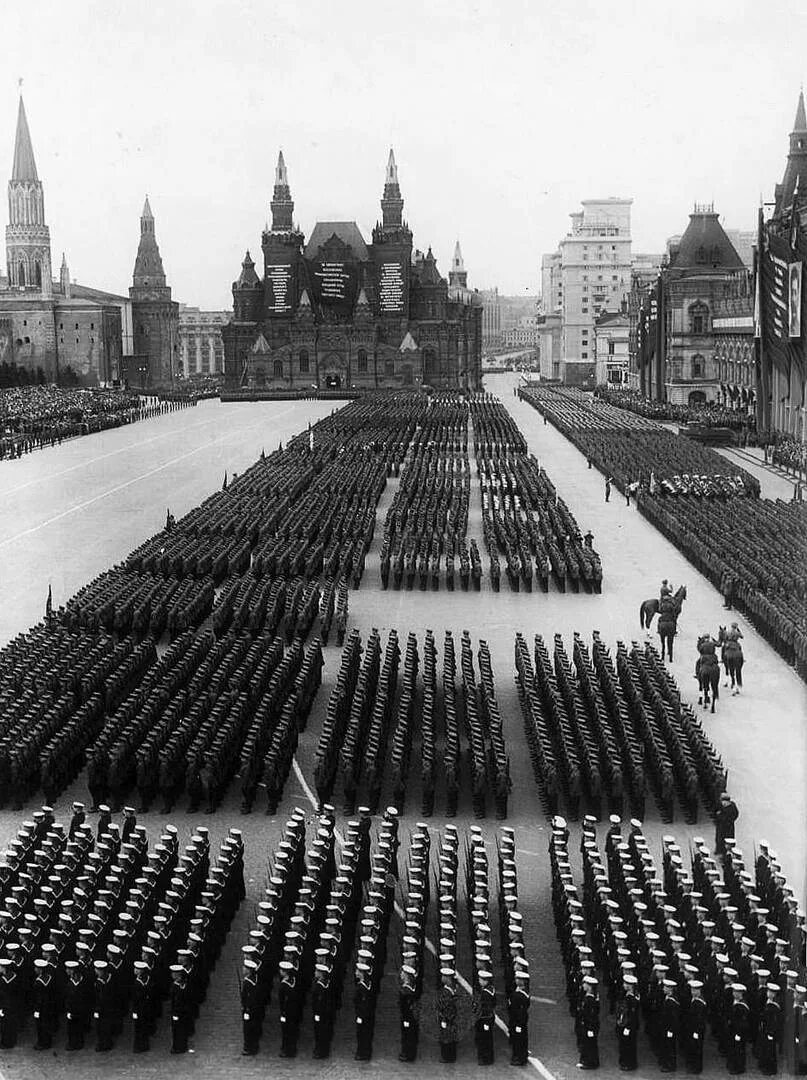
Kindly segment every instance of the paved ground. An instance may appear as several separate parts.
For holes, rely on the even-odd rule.
[[[727,621],[718,593],[618,494],[605,505],[602,478],[561,435],[511,394],[516,377],[503,375],[486,380],[511,411],[584,530],[591,527],[604,564],[603,595],[544,593],[458,593],[382,592],[379,583],[376,540],[360,591],[350,593],[350,622],[363,630],[397,627],[403,643],[407,631],[434,629],[439,646],[446,627],[489,640],[516,784],[509,823],[517,828],[521,903],[528,931],[534,1001],[530,1019],[531,1071],[562,1079],[575,1075],[576,1053],[549,908],[545,824],[528,764],[513,684],[513,635],[562,632],[570,646],[573,629],[588,637],[596,627],[610,645],[639,636],[638,611],[641,600],[656,594],[661,576],[688,587],[673,671],[683,691],[690,692],[697,634]],[[330,413],[333,403],[266,403],[226,405],[211,401],[189,410],[84,439],[0,466],[0,495],[5,512],[0,523],[0,642],[39,619],[50,579],[57,603],[160,527],[169,504],[177,517],[220,485],[225,468],[232,475],[314,418]],[[27,1045],[0,1057],[0,1068],[8,1080],[72,1077],[158,1076],[169,1066],[178,1077],[262,1076],[266,1073],[342,1077],[371,1069],[393,1078],[413,1073],[398,1063],[393,974],[387,975],[372,1067],[352,1062],[350,1009],[343,1008],[334,1059],[326,1063],[312,1061],[306,1036],[296,1064],[277,1058],[276,1012],[259,1058],[241,1059],[236,974],[239,947],[246,934],[284,814],[295,804],[307,806],[307,783],[327,697],[338,667],[339,649],[328,647],[324,685],[299,751],[300,774],[290,778],[279,820],[257,813],[241,818],[234,797],[207,824],[216,843],[231,822],[244,828],[250,890],[215,974],[194,1041],[195,1055],[167,1059],[164,1024],[151,1054],[132,1058],[127,1051],[35,1054]],[[730,770],[730,785],[741,807],[738,836],[750,854],[754,838],[768,839],[780,853],[786,873],[801,895],[805,869],[805,790],[807,693],[803,684],[751,628],[744,625],[748,687],[741,698],[723,698],[705,724]],[[422,1043],[421,1061],[431,1068],[477,1072],[471,1035],[463,1040],[457,1067],[439,1066],[433,1032]],[[617,1071],[612,1022],[603,1012],[602,1075],[611,1078]],[[663,831],[711,837],[711,823],[665,827],[652,818],[646,829],[657,845]],[[509,1072],[505,1038],[498,1036],[496,1065],[484,1074],[491,1079]],[[413,783],[403,829],[420,816],[418,783]],[[19,816],[0,811],[0,844],[17,828]],[[479,536],[480,502],[475,484],[469,532]],[[657,1074],[657,1065],[644,1045],[640,1075]],[[56,808],[66,814],[70,799],[86,794],[80,780]],[[142,818],[152,836],[167,819],[154,813]],[[181,810],[172,817],[182,832],[190,830],[195,820]],[[392,482],[378,510],[382,519],[396,489]],[[469,806],[462,804],[458,825],[472,820]],[[490,820],[485,831],[493,839],[496,825]]]

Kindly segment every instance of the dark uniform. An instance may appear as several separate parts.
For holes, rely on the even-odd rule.
[[[620,1068],[625,1071],[635,1071],[637,1067],[637,1040],[639,1024],[639,1001],[636,988],[638,981],[635,976],[625,976],[625,990],[618,1004],[616,1014],[616,1023]]]

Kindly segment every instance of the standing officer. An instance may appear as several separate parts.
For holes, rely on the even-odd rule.
[[[356,965],[355,1012],[356,1036],[356,1046],[355,1059],[361,1061],[367,1061],[371,1059],[372,1055],[376,992],[372,983],[370,965],[361,961]]]
[[[172,1040],[171,1054],[187,1053],[190,1034],[193,1022],[192,1005],[188,979],[189,971],[183,964],[172,964],[169,969],[172,977],[171,998]]]
[[[133,1052],[137,1053],[149,1050],[152,1027],[152,1020],[156,990],[151,968],[144,960],[135,960],[134,965],[134,979],[132,1007],[133,1037]]]
[[[259,978],[259,963],[247,956],[243,960],[244,967],[241,985],[242,1029],[243,1042],[241,1055],[254,1056],[258,1051],[262,1022],[262,1013],[260,1005],[261,989],[258,982]]]
[[[34,960],[34,981],[32,991],[33,1014],[35,1022],[36,1038],[35,1049],[51,1049],[58,1018],[56,995],[57,989],[53,966],[48,959],[38,958]]]
[[[528,1024],[530,1000],[529,979],[529,972],[527,968],[520,965],[515,967],[514,974],[515,985],[510,997],[508,1018],[509,1022],[509,1035],[511,1047],[511,1065],[522,1066],[527,1065],[528,1053]]]
[[[600,1021],[600,1003],[597,991],[598,986],[597,979],[590,974],[583,977],[583,992],[579,1008],[579,1044],[580,1058],[579,1067],[586,1070],[599,1068],[599,1055],[598,1040]]]
[[[65,993],[65,1007],[67,1030],[67,1051],[83,1049],[85,1042],[85,1035],[89,1027],[93,1001],[93,987],[91,970],[87,961],[69,960],[65,962],[67,977]]]
[[[728,1070],[731,1075],[738,1075],[746,1072],[746,1044],[749,1036],[751,1020],[750,1008],[744,999],[746,990],[745,986],[738,983],[731,984],[732,1002],[728,1010],[727,1023],[727,1058]]]
[[[493,975],[490,971],[480,970],[477,974],[478,989],[476,997],[476,1019],[475,1024],[477,1055],[478,1065],[492,1065],[494,1060],[495,993]]]
[[[416,1060],[419,1035],[418,1004],[416,997],[416,987],[417,969],[408,964],[401,966],[399,993],[399,1006],[401,1025],[401,1048],[399,1056],[399,1061],[410,1062]]]
[[[715,813],[715,854],[723,856],[726,850],[725,843],[726,839],[734,839],[735,833],[735,823],[739,815],[739,810],[727,792],[722,792],[720,799],[720,804]]]
[[[278,1001],[280,1013],[281,1033],[281,1042],[280,1057],[296,1057],[300,1015],[300,992],[297,971],[293,962],[287,959],[280,962],[281,977],[278,993]]]
[[[623,992],[616,1011],[616,1023],[619,1052],[619,1066],[624,1071],[635,1071],[637,1067],[637,1040],[639,1024],[638,978],[630,973],[623,975]]]
[[[438,997],[437,1006],[439,1030],[440,1058],[442,1062],[451,1063],[456,1061],[457,1049],[457,1012],[456,989],[456,971],[452,968],[440,968],[441,987]]]
[[[707,1005],[702,995],[703,983],[699,980],[691,980],[688,985],[691,995],[691,999],[682,1019],[682,1041],[687,1071],[696,1075],[701,1073],[703,1069],[703,1044],[706,1030],[707,1014]]]
[[[10,1049],[16,1045],[20,1019],[21,997],[21,983],[19,971],[11,957],[0,958],[0,1049]]]
[[[766,985],[766,1001],[762,1008],[759,1020],[757,1040],[757,1057],[761,1073],[765,1075],[775,1075],[778,1071],[777,1048],[780,1040],[782,1027],[782,1010],[777,1000],[780,988],[778,984],[771,982]]]
[[[675,1072],[677,1067],[677,1041],[680,1030],[680,1005],[675,995],[676,985],[675,979],[663,978],[664,995],[658,1020],[658,1049],[661,1072]]]

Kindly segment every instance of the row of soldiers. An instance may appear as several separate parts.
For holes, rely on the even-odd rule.
[[[627,804],[635,814],[643,812],[647,794],[654,794],[665,820],[672,820],[677,796],[689,821],[696,820],[700,802],[711,810],[717,807],[727,778],[720,758],[690,708],[682,701],[677,687],[652,645],[618,646],[616,666],[598,633],[594,632],[592,656],[578,635],[574,636],[573,667],[560,636],[556,634],[552,659],[541,636],[535,638],[534,663],[523,636],[516,635],[515,660],[518,693],[534,772],[550,812],[555,812],[563,799],[573,820],[586,808],[599,819],[606,804],[610,811],[621,813]]]
[[[198,829],[182,852],[176,830],[169,826],[150,853],[145,831],[129,808],[120,829],[105,806],[99,818],[96,839],[86,821],[82,804],[76,803],[68,832],[55,818],[51,808],[44,807],[22,826],[0,865],[3,909],[0,916],[0,1047],[14,1047],[28,1014],[33,1017],[37,1049],[50,1049],[60,1025],[65,1024],[67,1050],[81,1049],[94,1029],[97,1050],[110,1050],[121,1033],[127,1013],[131,1013],[134,1051],[147,1050],[165,997],[170,998],[173,1052],[184,1051],[209,975],[244,891],[242,842],[236,829],[223,841],[215,867],[211,866],[208,830]]]
[[[794,956],[795,942],[779,936],[783,927],[764,921],[772,916],[762,889],[771,860],[764,854],[755,876],[746,871],[741,854],[729,839],[723,875],[701,839],[694,840],[691,873],[685,869],[680,849],[671,836],[664,839],[663,867],[660,875],[637,820],[626,835],[619,817],[614,816],[605,839],[605,862],[597,846],[595,819],[585,819],[581,841],[584,871],[582,899],[575,884],[568,852],[568,831],[564,819],[554,819],[550,847],[553,869],[553,903],[567,971],[570,1005],[577,1016],[582,1066],[595,1067],[598,1063],[599,1008],[596,971],[602,970],[615,1023],[622,1069],[638,1068],[638,1035],[642,1018],[651,1044],[663,1071],[675,1071],[680,1049],[690,1072],[702,1071],[704,1043],[709,1025],[733,1075],[746,1071],[746,1047],[750,1044],[764,1075],[776,1073],[781,1055],[798,1072],[807,1065],[801,1043],[807,1024],[807,999],[801,958]],[[777,882],[774,887],[789,899],[780,915],[787,930],[800,930],[804,921],[793,910],[792,896]]]

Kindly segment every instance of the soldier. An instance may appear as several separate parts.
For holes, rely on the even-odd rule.
[[[702,995],[703,983],[699,980],[695,979],[688,982],[691,999],[683,1015],[681,1028],[682,1042],[687,1071],[699,1075],[703,1069],[703,1044],[706,1030],[707,1014],[707,1005]]]
[[[67,1027],[67,1050],[78,1050],[84,1047],[86,1033],[89,1027],[92,1010],[93,987],[91,970],[88,961],[68,960],[65,964],[67,979],[65,994],[65,1011]]]
[[[22,992],[19,971],[10,956],[0,957],[0,1048],[9,1049],[16,1045],[20,1021],[20,1013],[22,1002]]]
[[[663,985],[664,993],[658,1018],[658,1051],[660,1067],[662,1072],[675,1072],[677,1067],[677,1042],[680,1030],[680,1005],[675,993],[677,985],[675,979],[663,978]]]
[[[623,992],[616,1011],[616,1023],[619,1053],[619,1066],[624,1071],[635,1071],[637,1067],[637,1040],[639,1025],[639,1013],[638,980],[635,975],[627,973],[623,975]]]
[[[530,1001],[529,980],[529,973],[527,967],[520,965],[514,968],[513,976],[515,984],[510,996],[508,1014],[509,1025],[508,1029],[511,1048],[511,1065],[522,1066],[527,1065],[528,1053],[528,1041],[529,1037],[528,1024]]]
[[[94,961],[95,980],[93,1017],[96,1025],[96,1050],[103,1052],[111,1050],[114,1042],[114,1031],[116,1007],[110,966],[106,960],[99,959]]]
[[[257,983],[260,970],[259,964],[249,956],[244,956],[244,971],[241,982],[241,1020],[243,1028],[243,1046],[240,1052],[246,1056],[252,1056],[258,1052],[258,1044],[260,1040],[260,1028],[263,1021],[263,1011],[260,1007],[260,988]],[[248,945],[244,948],[253,948]]]
[[[726,847],[725,841],[728,839],[733,840],[735,835],[735,823],[739,815],[739,809],[725,790],[720,796],[720,804],[715,812],[715,855],[725,855]]]
[[[579,1034],[578,1038],[580,1055],[579,1067],[586,1070],[599,1068],[599,1055],[598,1040],[600,1021],[600,1005],[597,979],[592,975],[585,975],[583,979],[583,994],[580,1001],[578,1018],[579,1028]]]
[[[193,1025],[193,1007],[189,982],[189,969],[182,963],[170,965],[169,969],[172,979],[171,996],[172,1043],[170,1052],[174,1054],[187,1053],[189,1040]]]
[[[807,987],[798,984],[795,989],[794,1002],[794,1030],[793,1053],[793,1070],[796,1075],[807,1075]]]
[[[399,1000],[399,1005],[401,1028],[401,1049],[399,1055],[399,1061],[410,1062],[416,1059],[418,1046],[419,1032],[418,1005],[416,990],[417,969],[408,964],[403,964],[400,971]]]
[[[777,1049],[780,1042],[782,1030],[782,1010],[777,1000],[780,989],[778,984],[771,982],[766,985],[766,1001],[762,1008],[759,1018],[756,1051],[760,1070],[763,1075],[774,1075],[778,1072]]]
[[[368,1061],[372,1056],[375,1010],[377,991],[372,984],[371,975],[372,970],[369,964],[359,960],[356,966],[355,1013],[356,1037],[356,1045],[355,1060]]]
[[[728,1070],[731,1075],[738,1075],[746,1072],[746,1044],[749,1036],[751,1020],[750,1008],[745,1000],[746,987],[738,982],[730,985],[732,1000],[727,1012],[726,1021],[726,1034],[727,1058]]]
[[[85,805],[81,802],[77,801],[72,803],[72,815],[69,827],[68,838],[72,840],[77,830],[85,824],[86,818]]]
[[[290,960],[286,959],[279,963],[281,978],[278,993],[278,1004],[280,1013],[281,1035],[280,1057],[296,1057],[299,1029],[301,997],[298,980],[298,974],[294,964]]]
[[[437,1001],[437,1012],[439,1029],[440,1057],[441,1062],[451,1063],[456,1061],[458,1032],[457,1025],[456,975],[454,968],[442,967],[440,971],[441,986]]]
[[[478,1065],[492,1065],[494,1060],[495,993],[493,975],[490,971],[480,969],[477,973],[478,990],[476,996],[476,1015],[475,1028]]]
[[[315,965],[315,974],[312,992],[312,1012],[314,1027],[314,1046],[313,1057],[320,1059],[327,1058],[330,1054],[330,1049],[334,1023],[334,1012],[333,991],[331,982],[333,970],[331,964],[320,962]]]

